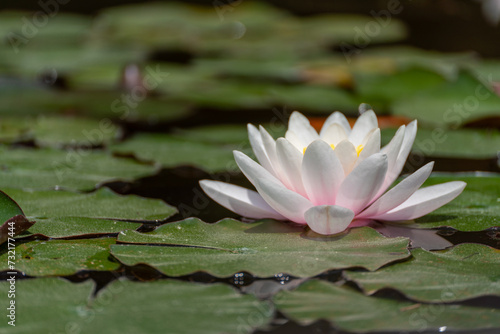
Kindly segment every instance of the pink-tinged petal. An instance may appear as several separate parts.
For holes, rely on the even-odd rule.
[[[295,192],[288,189],[282,185],[267,179],[258,179],[256,182],[256,187],[259,193],[270,206],[279,213],[291,221],[301,224],[306,224],[304,214],[313,204],[307,199]]]
[[[269,158],[266,152],[262,138],[262,137],[258,129],[252,124],[248,124],[247,127],[249,136],[249,140],[254,153],[257,159],[262,166],[271,173],[275,174]]]
[[[381,136],[380,129],[376,128],[371,134],[365,144],[354,166],[354,168],[355,168],[363,161],[370,156],[376,153],[380,153]]]
[[[286,187],[296,192],[297,192],[303,196],[307,196],[304,188],[301,175],[303,155],[299,150],[284,138],[279,138],[276,142],[277,157],[280,164],[283,172],[283,178],[282,180]]]
[[[378,121],[376,116],[373,110],[368,110],[362,114],[357,120],[353,127],[351,132],[349,136],[349,140],[353,143],[355,147],[362,144],[365,138],[369,132],[377,128],[378,128]]]
[[[303,158],[302,167],[302,180],[309,200],[316,205],[334,204],[337,192],[345,176],[342,165],[334,152],[330,146],[322,140],[317,140],[308,146]]]
[[[291,141],[295,144],[295,142],[298,138],[298,149],[300,150],[308,146],[310,143],[319,138],[318,134],[314,128],[310,124],[309,120],[302,114],[296,111],[294,111],[291,115],[289,120],[289,124],[287,133],[285,134],[285,138]],[[289,138],[288,132],[293,133],[294,139]]]
[[[333,144],[335,146],[342,141],[348,139],[348,137],[343,127],[337,123],[334,123],[329,126],[327,130],[323,131],[321,138],[323,140],[329,144]]]
[[[369,157],[359,164],[351,173],[346,176],[339,189],[335,204],[352,210],[356,214],[362,210],[371,202],[373,197],[378,191],[384,180],[385,175],[387,171],[387,156],[381,153],[377,153]]]
[[[466,183],[461,181],[453,181],[424,188],[418,190],[404,202],[395,208],[387,212],[371,218],[375,219],[392,221],[416,219],[429,213],[446,204],[455,198],[464,190]]]
[[[353,144],[349,140],[344,140],[338,144],[335,148],[334,152],[337,156],[342,165],[345,175],[347,175],[351,172],[354,167],[354,165],[358,158],[356,150]]]
[[[389,211],[400,205],[410,197],[425,181],[431,173],[435,162],[430,162],[406,178],[375,201],[365,210],[356,217],[359,218],[369,218],[374,217]]]
[[[315,232],[324,235],[328,235],[340,233],[347,229],[347,228],[354,218],[354,212],[349,209],[335,205],[322,205],[320,206],[314,206],[305,212],[305,218],[308,226]]]
[[[269,206],[257,192],[245,188],[230,184],[217,181],[207,180],[201,180],[200,185],[206,194],[215,201],[226,208],[242,216],[256,219],[269,218],[281,220],[286,220],[286,218],[281,215]]]
[[[349,135],[351,131],[351,128],[349,123],[345,115],[340,112],[336,111],[337,112],[332,113],[325,121],[320,132],[320,137],[323,137],[325,131],[333,124],[338,124],[342,126],[345,131],[346,134]]]
[[[253,160],[247,156],[243,153],[238,151],[233,151],[234,157],[236,162],[240,169],[250,182],[255,186],[256,180],[259,178],[264,178],[274,182],[281,183],[280,181],[264,168]]]

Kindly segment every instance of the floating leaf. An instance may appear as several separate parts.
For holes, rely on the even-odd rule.
[[[58,278],[38,278],[40,279],[20,280],[16,283],[16,326],[9,329],[9,333],[57,332],[76,331],[83,334],[101,332],[113,334],[130,332],[139,333],[155,333],[200,334],[251,333],[255,327],[263,327],[272,319],[273,309],[270,303],[258,301],[254,296],[240,294],[234,289],[224,284],[215,284],[209,285],[169,280],[164,280],[153,282],[132,282],[124,280],[114,281],[100,291],[94,300],[91,296],[96,285],[91,281],[76,284]],[[7,295],[10,282],[0,282],[1,291]],[[2,302],[2,307],[8,305]],[[7,326],[5,321],[2,326]]]
[[[86,194],[82,194],[65,191],[26,191],[18,189],[4,189],[6,193],[16,199],[24,209],[27,217],[38,218],[61,217],[75,217],[102,218],[126,220],[164,220],[178,211],[175,208],[165,203],[161,200],[152,199],[148,199],[133,195],[122,196],[115,193],[107,188],[102,188],[92,193]]]
[[[362,332],[374,331],[391,332],[411,331],[420,332],[427,330],[460,330],[471,329],[477,332],[482,329],[500,327],[500,310],[493,308],[474,307],[468,306],[439,304],[435,305],[421,304],[384,298],[368,297],[359,292],[345,286],[338,286],[326,281],[312,280],[302,285],[294,291],[281,291],[274,298],[277,309],[289,318],[302,324],[309,324],[321,319],[329,320],[338,328],[349,331]],[[413,276],[406,273],[407,277]]]
[[[490,116],[498,115],[500,108],[500,97],[495,94],[491,89],[468,72],[461,72],[456,80],[416,94],[414,96],[401,99],[395,102],[391,108],[394,114],[418,119],[423,124],[439,127],[457,128],[468,122]]]
[[[233,145],[212,144],[202,141],[198,141],[187,138],[179,138],[175,136],[163,134],[138,134],[132,138],[121,143],[111,147],[112,151],[119,154],[132,154],[142,161],[153,161],[161,163],[163,167],[173,167],[185,165],[192,165],[203,169],[210,172],[214,172],[231,170],[235,171],[238,170],[234,160],[232,151],[237,148]],[[247,151],[250,148],[248,144]]]
[[[497,278],[500,274],[500,265],[498,267],[499,251],[484,245],[470,244],[462,244],[447,250],[432,252],[420,249],[411,250],[413,257],[408,261],[384,268],[372,273],[354,272],[344,272],[346,278],[355,282],[368,294],[372,294],[376,291],[385,288],[392,288],[401,292],[413,300],[428,302],[455,302],[485,295],[493,295],[500,296],[500,283]]]
[[[51,149],[11,148],[0,146],[0,153],[2,157],[0,173],[0,188],[45,189],[62,188],[72,190],[88,191],[106,182],[119,181],[117,180],[129,181],[154,174],[158,170],[155,166],[138,163],[130,159],[114,157],[107,153],[98,151],[93,151],[88,148],[78,148],[65,151]]]
[[[15,306],[16,308],[15,327],[11,326],[7,324],[7,317],[0,326],[1,331],[9,327],[8,332],[14,334],[27,334],[35,332],[45,333],[56,332],[62,333],[73,328],[77,328],[79,322],[88,322],[92,313],[88,308],[88,304],[92,293],[95,288],[95,284],[92,280],[88,280],[82,283],[72,283],[66,280],[58,278],[39,278],[35,279],[30,279],[16,280]],[[7,292],[10,286],[10,282],[4,280],[0,285],[3,296],[7,296]],[[2,308],[7,308],[10,300],[6,298],[2,298]]]
[[[29,236],[36,234],[52,238],[63,238],[80,236],[85,235],[89,235],[93,236],[100,235],[104,235],[113,233],[117,233],[124,230],[138,228],[140,224],[129,222],[92,218],[80,217],[62,217],[58,218],[51,218],[45,219],[37,218],[34,226],[29,229],[29,234],[23,234],[22,237]]]
[[[269,302],[259,301],[253,296],[240,294],[232,287],[221,284],[198,284],[180,281],[166,280],[142,283],[121,280],[113,282],[98,294],[92,305],[96,307],[102,305],[102,312],[96,313],[95,319],[84,326],[84,333],[101,332],[104,328],[107,333],[119,334],[129,331],[133,328],[139,328],[134,332],[149,333],[161,333],[165,332],[183,334],[198,334],[251,333],[255,327],[261,327],[267,325],[272,318],[273,308]],[[259,321],[250,320],[249,315],[254,315]],[[124,314],[130,315],[124,318]]]
[[[427,157],[469,159],[481,159],[496,158],[500,150],[500,131],[494,130],[461,129],[453,130],[447,130],[440,128],[431,129],[419,128],[417,134],[413,147],[413,152]],[[382,132],[382,140],[386,145],[395,133],[396,129],[384,129]]]
[[[373,106],[378,105],[382,108],[386,109],[391,102],[397,99],[405,98],[425,89],[431,89],[445,82],[445,78],[437,73],[426,69],[415,68],[411,68],[398,72],[389,74],[378,74],[362,72],[357,73],[355,79],[355,87],[357,91],[362,97],[361,99]]]
[[[408,238],[386,238],[369,228],[352,229],[347,235],[330,238],[304,235],[304,230],[300,227],[292,227],[276,221],[263,221],[253,224],[246,224],[228,218],[215,224],[207,224],[195,218],[186,220],[161,226],[151,233],[142,233],[131,231],[122,232],[119,236],[119,243],[128,243],[112,246],[112,254],[121,262],[130,266],[142,263],[148,264],[170,276],[180,276],[200,271],[205,271],[215,276],[222,277],[229,276],[242,271],[247,271],[259,277],[268,277],[280,273],[286,273],[294,276],[305,277],[314,276],[331,269],[362,267],[373,270],[394,261],[406,258],[408,254],[407,248]],[[147,246],[152,244],[164,245],[163,247]]]
[[[33,276],[62,276],[71,275],[83,270],[92,270],[105,271],[116,270],[120,265],[109,260],[109,246],[117,241],[115,238],[103,238],[101,239],[61,240],[53,240],[43,241],[37,240],[24,243],[16,241],[15,253],[17,257],[15,261],[15,268],[26,275]],[[3,266],[7,265],[7,260],[8,252],[4,251],[0,256]],[[0,270],[7,270],[5,267]]]

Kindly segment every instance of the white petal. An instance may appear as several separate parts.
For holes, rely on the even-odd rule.
[[[376,116],[373,110],[368,110],[361,115],[357,120],[353,127],[351,132],[349,136],[349,140],[353,143],[355,147],[362,144],[363,139],[367,136],[368,133],[374,129],[378,128],[378,121]]]
[[[215,201],[226,208],[242,216],[256,219],[267,218],[271,218],[281,220],[286,220],[286,218],[281,215],[269,206],[260,195],[256,192],[245,188],[230,184],[217,181],[207,180],[201,180],[200,185],[204,192]]]
[[[387,156],[383,154],[378,153],[369,157],[362,162],[348,175],[340,186],[335,204],[344,207],[351,209],[356,214],[362,210],[371,202],[373,197],[378,191],[383,182],[387,168]]]
[[[337,192],[344,178],[344,172],[341,163],[332,149],[327,143],[322,140],[317,140],[308,146],[303,158],[302,167],[302,178],[305,189],[309,199],[314,205],[334,204]]]
[[[349,135],[351,131],[351,128],[349,123],[345,115],[340,112],[336,111],[337,112],[332,113],[326,120],[320,132],[320,137],[324,137],[324,132],[333,124],[338,124],[342,126],[345,131],[346,134]]]
[[[362,161],[363,161],[370,156],[376,153],[379,153],[380,151],[381,136],[380,129],[376,128],[371,134],[368,139],[363,148],[354,166],[355,169]]]
[[[286,131],[285,137],[289,142],[301,152],[302,152],[305,147],[307,147],[307,146],[293,131],[289,130]]]
[[[429,176],[433,169],[434,162],[430,162],[403,180],[393,188],[379,198],[365,210],[356,217],[363,218],[370,218],[384,213],[395,208],[408,199],[425,181]]]
[[[280,183],[280,181],[269,172],[260,165],[247,156],[243,153],[238,151],[233,151],[234,157],[236,162],[240,169],[250,182],[255,186],[255,183],[258,178],[264,178],[270,180],[274,182]]]
[[[288,188],[306,197],[306,194],[302,180],[301,173],[303,154],[296,149],[289,141],[284,138],[279,138],[276,143],[277,157],[282,169],[283,173],[283,177],[282,181]]]
[[[293,142],[295,140],[289,139],[288,132],[293,133],[296,138],[299,142],[298,145],[298,149],[300,150],[306,147],[313,141],[319,138],[319,137],[316,131],[310,124],[309,120],[302,114],[296,111],[295,111],[290,115],[288,130],[284,137]]]
[[[334,205],[323,205],[321,206],[314,206],[305,212],[305,218],[308,225],[314,232],[325,235],[329,235],[339,233],[345,230],[353,220],[354,216],[354,212],[346,208]]]
[[[304,214],[309,208],[313,206],[309,200],[279,184],[266,179],[258,179],[256,183],[256,187],[259,193],[272,208],[291,221],[301,224],[306,224]]]
[[[271,173],[275,174],[271,164],[271,163],[264,147],[262,137],[258,129],[252,124],[248,124],[247,127],[249,136],[249,140],[254,153],[257,159],[262,166]]]
[[[338,144],[335,148],[334,152],[337,156],[342,165],[345,175],[347,175],[351,172],[358,157],[356,150],[353,144],[349,140],[344,140]]]
[[[427,214],[446,204],[455,198],[464,190],[466,183],[461,181],[454,181],[423,188],[418,190],[402,204],[388,212],[372,218],[374,219],[394,221],[401,220],[409,220],[418,218]]]
[[[399,176],[406,162],[406,160],[411,150],[416,134],[417,127],[416,121],[413,121],[405,127],[400,127],[391,141],[383,150],[388,156],[388,170],[383,184],[379,192],[375,197],[376,198],[386,191]]]
[[[344,140],[348,139],[348,137],[343,127],[337,123],[334,123],[329,126],[327,130],[323,131],[322,132],[321,139],[328,143],[328,144],[332,144],[335,146],[340,142]]]
[[[266,131],[264,127],[260,126],[260,133],[265,150],[268,157],[274,173],[272,174],[281,180],[283,173],[281,169],[281,166],[278,161],[276,150],[276,142],[272,136]]]

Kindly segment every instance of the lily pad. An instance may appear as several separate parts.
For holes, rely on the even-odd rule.
[[[122,263],[131,266],[141,263],[145,263],[170,276],[180,276],[200,271],[205,271],[217,277],[226,277],[245,270],[259,277],[269,277],[279,273],[286,273],[293,276],[306,277],[314,276],[331,269],[338,269],[360,267],[375,270],[388,263],[406,258],[407,254],[408,238],[386,238],[369,228],[354,229],[342,237],[328,238],[305,235],[302,227],[292,227],[278,221],[263,221],[252,224],[246,224],[228,218],[215,224],[207,224],[194,217],[186,220],[164,225],[149,233],[141,233],[133,231],[121,232],[118,239],[121,244],[112,247],[112,254]],[[163,245],[163,247],[147,245]]]
[[[452,181],[461,180],[468,184],[462,194],[448,204],[425,216],[416,220],[414,227],[431,228],[444,226],[448,226],[463,231],[479,231],[496,226],[500,226],[500,207],[499,203],[500,193],[500,176],[497,174],[487,174],[474,176],[470,174],[460,174],[456,175],[444,174],[434,174],[423,184],[426,186]]]
[[[142,177],[153,175],[158,170],[155,166],[138,163],[130,159],[113,157],[109,153],[98,151],[92,151],[88,147],[71,149],[65,151],[52,149],[10,148],[0,145],[0,153],[2,157],[0,173],[0,187],[28,189],[48,189],[61,188],[73,190],[89,191],[106,182],[122,180],[129,181]]]
[[[500,97],[495,94],[489,86],[479,80],[473,75],[467,72],[461,72],[456,80],[445,83],[437,87],[420,92],[411,97],[403,98],[393,103],[391,107],[394,114],[417,119],[423,124],[436,127],[453,128],[457,128],[470,121],[474,121],[486,117],[498,115],[500,111]]]
[[[392,288],[401,292],[413,300],[421,302],[456,302],[486,295],[500,296],[500,283],[497,279],[500,275],[500,266],[498,265],[499,251],[484,245],[472,244],[462,244],[447,250],[432,252],[420,249],[411,250],[413,257],[408,261],[384,268],[372,273],[354,272],[343,272],[346,278],[357,283],[367,294],[371,294],[383,288]]]
[[[120,128],[109,120],[105,119],[100,121],[78,117],[64,117],[44,116],[36,118],[5,118],[0,120],[0,141],[7,143],[26,141],[33,140],[37,146],[46,147],[78,146],[89,147],[106,145],[120,135]]]
[[[105,218],[110,219],[129,220],[164,220],[178,211],[175,208],[165,203],[161,200],[153,199],[148,199],[133,195],[122,196],[115,193],[107,188],[101,188],[95,192],[87,194],[82,194],[65,191],[28,191],[17,189],[4,189],[4,191],[17,201],[24,210],[27,217],[35,218],[70,217]]]
[[[15,250],[16,257],[15,264],[15,268],[26,275],[33,276],[62,276],[71,275],[83,270],[109,271],[118,269],[120,263],[112,262],[109,258],[109,246],[117,241],[115,238],[104,238],[100,239],[62,240],[51,240],[45,241],[37,240],[24,243],[17,240]],[[4,250],[0,256],[2,262],[6,267],[8,253],[4,246]],[[0,270],[8,270],[5,267]]]
[[[251,333],[254,328],[266,326],[273,316],[273,308],[269,302],[262,302],[250,295],[242,295],[228,285],[216,284],[208,285],[169,280],[150,282],[132,282],[124,280],[115,281],[100,291],[94,300],[91,296],[96,285],[91,281],[76,284],[58,278],[38,278],[40,279],[21,280],[16,283],[16,326],[9,329],[9,333],[57,332],[74,331],[84,334],[99,332],[116,333],[134,332],[139,334],[154,333],[201,334]],[[10,282],[0,282],[1,291],[7,295]],[[0,328],[8,328],[4,321],[0,326],[6,326]]]
[[[0,244],[17,235],[21,233],[33,225],[33,222],[29,222],[24,216],[24,214],[22,210],[17,203],[6,194],[0,190]]]
[[[447,130],[440,128],[428,129],[419,127],[413,147],[413,152],[419,154],[429,157],[446,158],[471,159],[495,159],[500,152],[500,131],[494,130],[463,129]],[[387,144],[395,133],[396,129],[384,129],[382,132],[382,141]]]
[[[232,150],[238,148],[234,145],[212,144],[207,142],[194,140],[186,137],[180,138],[171,135],[161,134],[138,134],[132,138],[121,143],[112,146],[111,149],[114,153],[127,155],[132,154],[139,159],[143,161],[154,161],[159,163],[164,167],[173,167],[185,165],[192,165],[210,172],[228,171],[237,171],[238,169],[234,161]],[[247,151],[250,149],[248,144]]]
[[[83,327],[85,333],[101,332],[105,327],[106,333],[115,334],[123,333],[133,329],[134,333],[159,333],[198,334],[251,333],[254,328],[266,326],[272,318],[274,311],[272,305],[265,301],[258,301],[255,296],[239,294],[234,288],[221,284],[198,284],[180,281],[166,280],[144,283],[121,280],[112,282],[108,287],[98,293],[97,297],[92,306],[96,308],[102,304],[102,312],[97,312],[94,320]],[[251,314],[255,317],[250,320]]]
[[[355,86],[357,91],[361,96],[363,101],[373,106],[377,105],[381,105],[383,109],[387,109],[387,107],[392,101],[414,95],[416,92],[438,86],[446,81],[444,77],[435,72],[426,69],[416,68],[411,68],[395,73],[385,75],[362,72],[364,73],[357,73],[355,79]]]
[[[358,332],[378,331],[383,332],[393,332],[410,331],[421,332],[427,330],[462,330],[471,329],[477,332],[483,329],[500,327],[500,310],[492,308],[439,304],[435,305],[421,304],[384,298],[369,297],[346,286],[338,286],[326,281],[312,280],[305,283],[293,291],[281,291],[274,298],[277,309],[291,319],[305,325],[323,319],[329,320],[334,326],[343,330]]]
[[[94,236],[99,235],[105,235],[115,233],[129,229],[134,229],[139,228],[140,224],[129,222],[92,218],[80,217],[59,217],[61,218],[36,219],[36,224],[28,229],[29,233],[25,233],[20,237],[28,237],[35,234],[51,238],[59,238],[78,237],[86,235]]]
[[[27,334],[35,332],[55,332],[62,333],[75,327],[72,325],[80,321],[89,320],[88,304],[90,300],[92,293],[95,288],[95,284],[91,279],[82,283],[72,283],[66,280],[59,278],[38,278],[36,279],[25,279],[16,281],[15,305],[16,309],[15,327],[6,323],[11,320],[7,318],[0,325],[0,331],[8,330],[9,333],[18,334]],[[4,281],[0,283],[0,289],[6,297],[11,282]],[[7,308],[9,300],[5,297],[2,301],[2,307]]]

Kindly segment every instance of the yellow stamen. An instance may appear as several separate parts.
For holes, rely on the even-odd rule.
[[[359,157],[360,154],[364,147],[362,146],[364,145],[358,145],[356,148],[357,156]]]

